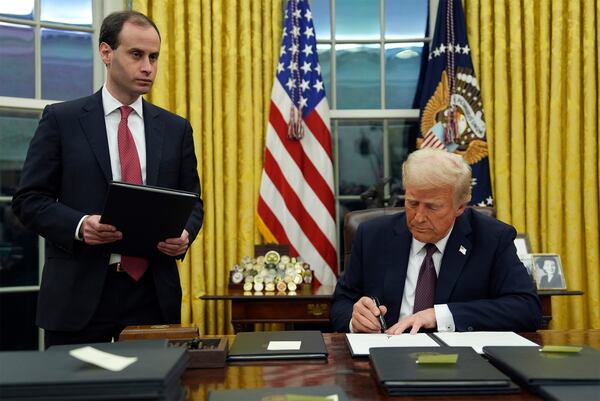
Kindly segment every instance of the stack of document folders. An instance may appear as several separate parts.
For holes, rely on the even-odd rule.
[[[181,377],[187,366],[188,358],[185,348],[167,347],[167,340],[146,340],[111,343],[102,343],[51,347],[46,352],[26,351],[9,351],[0,353],[0,399],[13,401],[22,400],[76,400],[80,401],[95,400],[172,400],[176,401],[183,400],[185,396],[181,382]]]

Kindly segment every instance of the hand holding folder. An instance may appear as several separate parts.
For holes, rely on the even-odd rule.
[[[181,244],[170,240],[172,246],[166,248],[173,249],[186,242],[181,237],[187,221],[198,198],[198,194],[165,188],[117,182],[112,182],[109,187],[100,223],[113,225],[123,234],[122,239],[106,245],[110,252],[128,255],[148,257],[158,253],[157,245],[167,239],[181,239]]]

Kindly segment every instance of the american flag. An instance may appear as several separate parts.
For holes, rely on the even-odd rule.
[[[325,285],[335,285],[337,273],[335,206],[333,183],[333,169],[329,120],[329,110],[317,55],[316,40],[311,11],[307,0],[289,0],[286,9],[282,44],[272,91],[263,170],[257,212],[257,226],[267,242],[289,244],[293,255],[298,255],[312,266],[317,281]]]

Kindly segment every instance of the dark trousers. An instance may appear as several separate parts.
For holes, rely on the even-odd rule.
[[[53,345],[72,344],[78,344],[117,341],[120,333],[126,326],[133,325],[164,324],[165,320],[160,309],[153,279],[151,272],[147,270],[137,283],[126,272],[118,272],[110,267],[103,288],[102,296],[96,311],[90,321],[81,331],[45,331],[45,347],[47,348]]]

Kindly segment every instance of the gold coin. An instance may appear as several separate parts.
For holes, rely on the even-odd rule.
[[[273,250],[269,251],[265,254],[265,260],[267,263],[271,263],[275,264],[279,263],[280,259],[280,256],[278,252]]]

